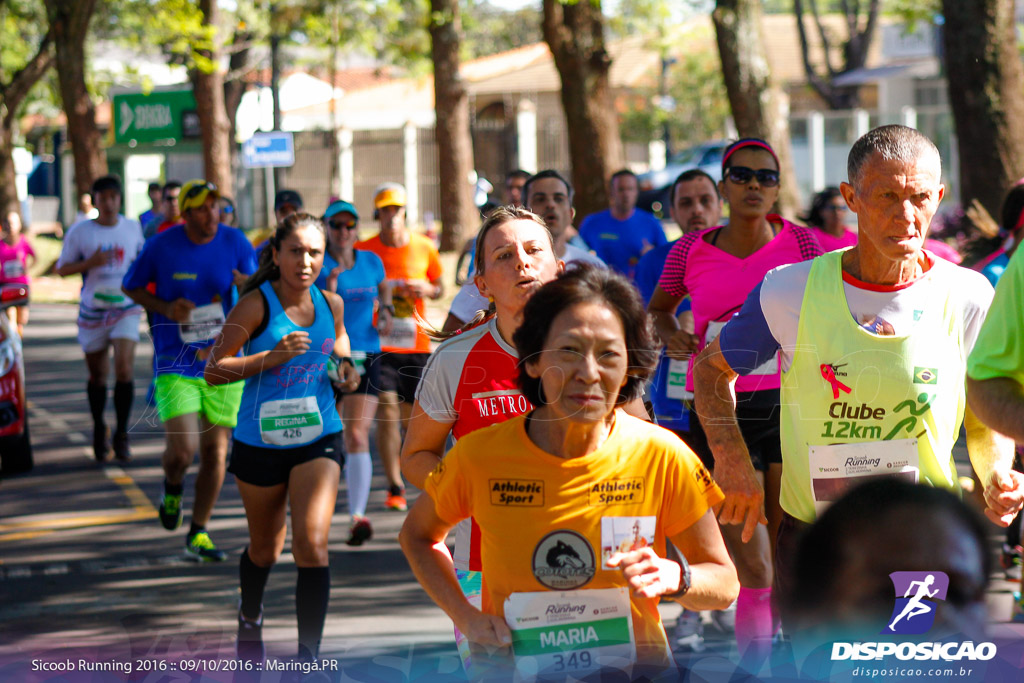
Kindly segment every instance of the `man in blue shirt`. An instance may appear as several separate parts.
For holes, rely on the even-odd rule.
[[[611,204],[610,209],[585,217],[580,228],[580,235],[586,243],[606,264],[630,278],[634,277],[636,264],[644,253],[667,242],[664,232],[659,221],[651,214],[635,208],[639,192],[637,177],[632,171],[624,169],[613,174],[610,183]]]
[[[228,445],[237,417],[243,382],[211,387],[203,380],[206,359],[234,301],[234,287],[241,284],[257,269],[254,250],[241,231],[218,223],[218,188],[203,180],[193,180],[182,186],[178,201],[184,224],[171,227],[149,240],[125,277],[121,286],[126,294],[153,313],[152,333],[155,350],[155,400],[166,434],[164,494],[159,509],[161,524],[170,531],[182,524],[183,481],[197,449],[201,458],[196,483],[191,527],[186,539],[186,555],[201,561],[224,561],[228,555],[215,547],[206,530],[224,478]],[[155,283],[155,295],[147,291],[146,284]]]
[[[147,192],[152,205],[150,209],[140,214],[139,219],[140,226],[145,227],[151,221],[161,217],[162,206],[163,202],[163,189],[160,183],[155,182],[151,182],[148,186]]]

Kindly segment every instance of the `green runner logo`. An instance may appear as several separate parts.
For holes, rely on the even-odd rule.
[[[915,384],[926,384],[930,385],[937,384],[937,368],[915,367],[914,370]]]

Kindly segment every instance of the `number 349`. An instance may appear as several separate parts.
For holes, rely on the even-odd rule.
[[[563,671],[590,668],[592,665],[592,660],[590,652],[586,651],[582,651],[569,654],[555,654],[555,671]]]

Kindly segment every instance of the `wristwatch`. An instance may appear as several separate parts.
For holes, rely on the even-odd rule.
[[[395,313],[395,308],[393,304],[389,303],[390,304],[382,304],[381,303],[380,308],[384,310],[388,310],[392,315],[392,317]]]
[[[687,594],[691,586],[691,569],[689,564],[684,555],[677,549],[675,549],[675,557],[673,558],[680,566],[680,583],[678,590],[664,594],[660,597],[671,598],[678,598]]]

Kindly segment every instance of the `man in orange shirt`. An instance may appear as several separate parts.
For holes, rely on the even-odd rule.
[[[354,248],[373,252],[380,257],[393,292],[393,322],[391,334],[381,334],[380,377],[377,417],[377,445],[389,484],[387,507],[398,510],[407,509],[400,468],[401,428],[409,419],[419,380],[430,353],[430,339],[416,324],[416,316],[425,317],[424,298],[439,299],[443,294],[441,279],[442,270],[437,250],[428,238],[408,229],[405,218],[406,194],[403,186],[396,183],[386,183],[378,188],[374,198],[375,216],[380,225],[380,233],[371,239],[356,243]]]

